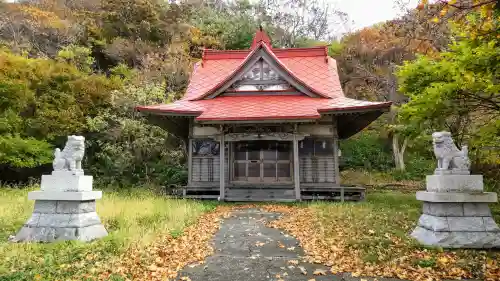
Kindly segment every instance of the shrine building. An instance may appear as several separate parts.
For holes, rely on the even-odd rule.
[[[345,97],[340,84],[336,61],[327,55],[327,47],[293,48],[284,49],[272,48],[269,37],[260,29],[256,34],[249,50],[204,50],[201,61],[195,64],[184,98],[172,103],[137,107],[149,120],[185,140],[187,145],[188,165],[188,182],[183,194],[187,198],[210,198],[228,201],[296,201],[312,199],[361,199],[363,193],[358,188],[341,186],[339,174],[339,155],[338,142],[357,133],[390,108],[391,102],[370,102]]]

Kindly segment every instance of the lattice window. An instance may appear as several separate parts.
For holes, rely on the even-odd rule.
[[[193,146],[192,150],[193,156],[196,157],[200,156],[201,157],[211,156],[215,156],[219,155],[220,151],[219,147],[221,143],[208,139],[195,139],[191,141]]]
[[[192,142],[192,182],[219,182],[220,178],[220,143],[216,141],[208,139],[193,139]],[[225,165],[226,171],[226,178],[227,176],[227,165],[228,145],[226,145],[226,161]]]
[[[335,160],[333,152],[334,149],[333,144],[333,139],[309,138],[305,138],[303,141],[299,142],[299,163],[300,181],[303,183],[333,183],[335,180]]]

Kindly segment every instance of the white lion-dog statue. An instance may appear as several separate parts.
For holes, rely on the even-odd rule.
[[[83,171],[81,164],[84,155],[85,149],[85,138],[82,136],[78,136],[72,135],[67,137],[67,141],[63,150],[62,151],[58,148],[56,148],[54,154],[55,158],[53,164],[54,171],[70,171],[74,173],[82,173]]]
[[[435,169],[435,174],[470,174],[470,162],[468,156],[468,147],[463,145],[461,150],[459,150],[453,141],[450,132],[436,132],[432,134],[433,142],[433,147],[435,155],[438,161],[436,171]]]

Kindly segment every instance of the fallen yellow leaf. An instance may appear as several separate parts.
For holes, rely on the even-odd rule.
[[[326,271],[322,269],[316,269],[313,273],[313,275],[326,275]]]

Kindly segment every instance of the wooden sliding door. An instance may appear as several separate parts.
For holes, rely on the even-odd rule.
[[[237,142],[233,144],[233,182],[260,183],[292,183],[292,166],[291,162],[292,157],[291,142],[287,141],[247,141],[243,142]]]

